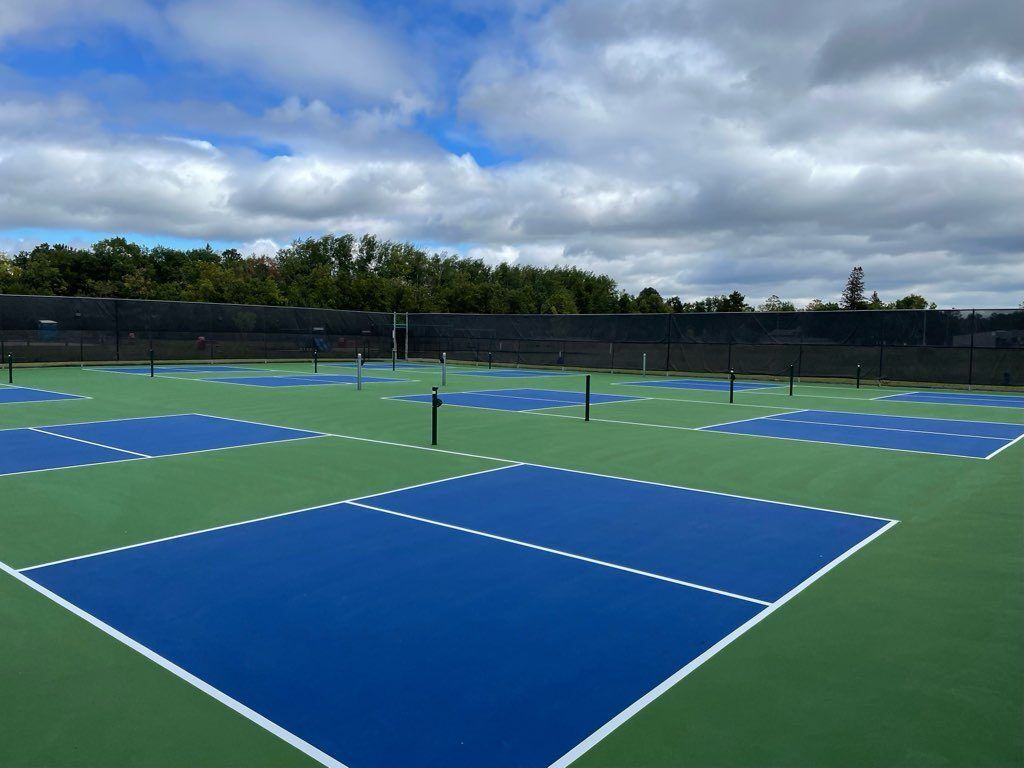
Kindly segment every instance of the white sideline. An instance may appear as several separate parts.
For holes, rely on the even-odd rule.
[[[566,768],[616,729],[734,641],[765,619],[775,611],[839,564],[892,528],[898,521],[891,521],[832,561],[712,646],[610,720],[549,766],[549,768]]]
[[[344,764],[218,689],[106,623],[37,583],[5,563],[0,562],[0,570],[98,629],[229,708],[329,768],[347,768]]]

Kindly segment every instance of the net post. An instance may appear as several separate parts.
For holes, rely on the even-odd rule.
[[[493,354],[492,352],[488,352],[488,370],[492,370],[493,358]]]
[[[396,371],[397,365],[397,348],[393,347],[392,350],[392,372]]]
[[[729,370],[729,401],[731,405],[734,401],[734,394],[735,374],[733,370]]]
[[[438,397],[438,387],[434,386],[432,390],[431,410],[432,414],[431,429],[431,445],[436,446],[437,444],[437,411],[440,404],[440,401]]]
[[[363,358],[362,353],[357,353],[357,357],[356,364],[357,371],[356,375],[357,381],[357,390],[360,391],[362,390],[362,378]]]
[[[446,353],[442,351],[441,358],[441,386],[446,386],[446,372],[447,366],[446,357]]]
[[[318,351],[315,345],[313,351],[313,361],[314,373],[318,373]]]
[[[155,376],[155,358],[154,351],[151,347],[149,350],[150,376],[151,378]]]
[[[794,386],[794,372],[795,368],[794,364],[790,364],[789,369],[789,396],[793,396]]]
[[[585,421],[590,422],[591,389],[591,377],[589,373],[585,377]]]
[[[642,354],[642,375],[646,377],[647,369],[647,354],[646,352]]]
[[[856,388],[859,389],[861,380],[861,370],[862,366],[858,363],[856,373]]]
[[[7,357],[8,379],[8,384],[13,384],[13,354],[8,354]]]

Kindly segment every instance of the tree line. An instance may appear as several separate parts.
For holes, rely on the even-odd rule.
[[[345,234],[297,240],[272,256],[246,256],[235,249],[146,247],[119,237],[100,240],[88,248],[45,244],[11,255],[0,253],[0,293],[38,295],[85,296],[298,306],[379,311],[557,314],[755,311],[740,291],[685,302],[678,296],[664,297],[652,286],[633,294],[620,289],[612,278],[573,267],[542,267],[502,263],[495,266],[445,252],[429,253],[411,244]],[[914,293],[889,304],[881,301],[875,293],[865,298],[863,269],[856,267],[838,303],[814,299],[805,310],[911,308],[935,307]],[[795,311],[795,305],[774,295],[755,308],[762,311]]]

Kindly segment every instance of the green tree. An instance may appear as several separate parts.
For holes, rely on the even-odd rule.
[[[790,301],[784,301],[778,296],[773,294],[766,299],[763,303],[758,306],[758,311],[769,312],[790,312],[796,310],[795,305]]]
[[[665,301],[657,290],[652,287],[646,287],[640,291],[635,300],[636,311],[643,313],[663,313],[668,311]]]
[[[862,267],[856,265],[851,271],[842,294],[841,304],[842,308],[855,310],[866,308],[864,272]]]
[[[891,304],[891,308],[896,309],[935,309],[937,305],[928,302],[925,298],[919,295],[911,293],[895,301]]]
[[[810,301],[806,307],[806,311],[837,311],[841,309],[840,305],[836,302],[824,302],[821,298],[817,298]]]

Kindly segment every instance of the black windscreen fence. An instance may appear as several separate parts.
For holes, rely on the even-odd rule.
[[[393,314],[389,313],[264,306],[133,300],[0,295],[0,352],[24,363],[56,362],[147,361],[151,348],[157,360],[250,359],[310,359],[315,348],[323,357],[354,358],[358,352],[367,357],[389,358],[392,347]]]
[[[415,358],[436,358],[443,352],[453,361],[518,365],[723,375],[729,371],[751,376],[787,376],[791,365],[798,376],[820,378],[854,378],[858,367],[864,380],[1024,387],[1024,309],[937,310],[707,313],[603,315],[484,315],[427,313],[400,315],[398,353]],[[236,360],[309,359],[315,350],[324,358],[390,358],[395,337],[393,313],[286,307],[111,299],[0,295],[0,353],[22,363],[73,363],[147,360],[151,348],[158,360]]]
[[[905,310],[879,311],[699,313],[628,315],[513,315],[417,314],[409,316],[409,356],[433,358],[444,352],[452,360],[540,366],[689,373],[787,376],[791,365],[797,376],[820,378],[856,378],[858,367],[864,380],[1000,386],[1024,386],[1024,309],[994,309],[990,310]]]

